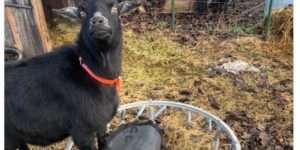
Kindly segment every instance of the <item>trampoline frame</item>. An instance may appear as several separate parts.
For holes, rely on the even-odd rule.
[[[216,124],[217,128],[216,132],[212,140],[212,146],[214,150],[218,150],[219,149],[220,141],[220,136],[222,132],[225,132],[231,141],[231,150],[241,150],[241,147],[238,139],[234,133],[228,125],[219,118],[212,114],[200,108],[190,105],[182,103],[169,101],[153,101],[149,100],[151,101],[145,101],[130,103],[122,105],[120,105],[118,109],[118,113],[119,123],[122,124],[126,123],[124,120],[126,110],[134,108],[139,108],[139,110],[136,115],[136,119],[137,119],[142,115],[146,108],[147,107],[151,108],[150,109],[150,120],[154,121],[161,113],[169,107],[170,108],[178,108],[182,109],[186,111],[185,119],[186,123],[186,127],[187,126],[191,123],[192,119],[192,112],[196,113],[205,117],[206,118],[207,126],[206,130],[208,131],[212,131],[212,123]],[[73,142],[71,138],[69,138],[65,148],[65,150],[71,150],[72,146],[73,146]],[[157,111],[155,113],[154,108],[155,107],[159,107]]]

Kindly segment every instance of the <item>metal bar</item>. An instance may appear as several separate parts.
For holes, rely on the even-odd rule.
[[[32,9],[32,7],[28,5],[12,4],[5,4],[5,7],[9,7],[18,8],[28,9]]]
[[[154,121],[154,110],[153,106],[150,106],[150,120]]]
[[[186,111],[186,127],[190,126],[191,122],[191,117],[192,119],[191,112],[192,111]]]
[[[214,150],[218,150],[220,138],[220,136],[223,130],[219,125],[217,128],[217,130],[213,139],[212,144]]]
[[[18,55],[18,59],[16,60],[20,60],[24,57],[23,56],[22,52],[21,52],[15,48],[5,48],[5,53],[14,53]]]
[[[237,149],[237,145],[240,144],[235,142],[237,141],[233,141],[231,144],[231,150],[236,150]]]
[[[119,111],[119,122],[120,126],[121,124],[125,124],[124,118],[125,114],[125,110],[121,110],[123,111]]]
[[[273,4],[273,0],[270,0],[270,2],[268,14],[266,24],[266,31],[265,40],[269,40],[269,35],[271,23],[272,9]]]
[[[172,15],[171,22],[171,29],[174,33],[175,29],[175,0],[172,0],[171,3],[171,17]]]
[[[130,103],[122,105],[118,108],[118,112],[120,112],[124,110],[135,108],[142,108],[143,106],[147,107],[152,106],[165,106],[173,108],[179,108],[181,109],[190,111],[211,119],[211,121],[217,125],[217,128],[219,132],[216,133],[221,134],[222,131],[224,131],[231,141],[232,143],[232,150],[241,150],[241,146],[238,139],[234,133],[228,125],[223,121],[219,118],[208,112],[200,108],[190,105],[182,103],[167,101],[141,101],[139,102]],[[215,145],[218,145],[218,143],[215,143]],[[219,136],[215,136],[215,137],[219,137],[220,135]],[[70,144],[73,145],[73,143]]]
[[[240,150],[241,148],[238,138],[236,136],[229,126],[219,118],[212,114],[200,108],[190,105],[182,103],[167,101],[142,101],[138,102],[125,104],[120,106],[118,110],[120,111],[133,108],[145,106],[161,106],[165,105],[169,107],[180,108],[186,110],[190,110],[188,111],[194,112],[200,115],[203,115],[204,117],[211,118],[211,119],[214,123],[222,128],[226,133],[231,140],[237,143],[236,146],[236,150]]]
[[[161,106],[159,110],[154,114],[154,119],[158,117],[167,107],[168,106]]]
[[[207,118],[207,130],[210,132],[212,129],[212,120],[209,118]]]
[[[144,111],[146,107],[147,106],[142,106],[140,110],[138,112],[136,116],[136,120],[137,119],[141,116]]]

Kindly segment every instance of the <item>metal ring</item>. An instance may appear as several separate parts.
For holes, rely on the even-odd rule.
[[[231,141],[231,149],[234,150],[241,150],[241,147],[238,139],[234,133],[228,125],[219,118],[200,108],[198,108],[194,106],[182,103],[167,101],[141,101],[143,102],[138,102],[121,105],[118,109],[118,112],[120,112],[124,111],[128,109],[135,108],[140,108],[144,110],[145,107],[150,106],[163,106],[183,109],[187,111],[194,112],[204,116],[207,118],[209,118],[212,122],[216,123],[219,128],[220,132],[223,131],[225,131],[229,137]],[[72,147],[74,143],[73,142],[70,137],[69,140],[67,144],[65,150],[71,150]]]
[[[23,57],[22,51],[21,53],[18,49],[14,48],[5,48],[5,53],[13,53],[18,55],[17,61],[22,59]]]

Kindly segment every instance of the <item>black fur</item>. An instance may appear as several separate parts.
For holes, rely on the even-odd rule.
[[[99,83],[89,76],[79,63],[78,57],[82,56],[83,60],[95,74],[108,79],[113,79],[120,75],[121,65],[122,29],[118,17],[109,13],[112,6],[105,1],[91,0],[87,0],[83,2],[86,7],[87,16],[82,19],[82,28],[77,41],[77,45],[66,45],[59,48],[50,53],[32,58],[25,59],[15,63],[7,63],[5,66],[5,150],[28,149],[27,144],[31,144],[45,146],[64,139],[71,135],[75,143],[81,150],[92,150],[96,149],[92,139],[96,138],[96,133],[102,134],[105,130],[107,124],[115,114],[119,103],[119,99],[114,85],[104,85]],[[89,23],[89,19],[94,11],[101,11],[105,17],[107,17],[112,27],[112,36],[108,39],[94,39],[88,34]]]

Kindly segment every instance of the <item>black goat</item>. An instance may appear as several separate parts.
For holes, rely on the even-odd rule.
[[[84,0],[78,6],[78,15],[82,22],[82,27],[77,41],[77,45],[66,45],[59,48],[48,54],[26,59],[13,63],[5,64],[5,150],[28,149],[27,144],[31,144],[45,146],[64,139],[70,135],[80,150],[92,150],[96,149],[93,140],[98,132],[99,143],[101,141],[100,136],[106,128],[107,124],[115,114],[119,103],[119,97],[117,91],[118,87],[114,80],[120,76],[121,66],[122,30],[120,23],[117,7],[117,3],[112,0]],[[112,83],[99,82],[94,78],[98,77],[111,80]],[[81,65],[79,58],[83,59]]]

